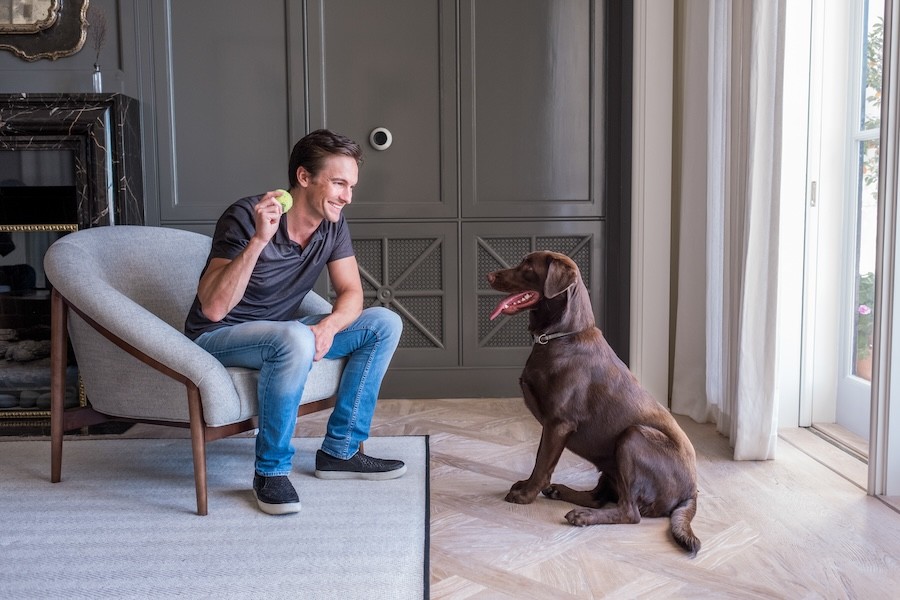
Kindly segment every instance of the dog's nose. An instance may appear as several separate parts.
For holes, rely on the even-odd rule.
[[[489,272],[486,277],[489,283],[493,283],[496,277],[496,274],[493,272]]]

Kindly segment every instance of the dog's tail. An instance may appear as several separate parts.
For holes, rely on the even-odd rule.
[[[671,525],[671,530],[675,540],[682,548],[689,552],[691,557],[695,556],[700,549],[701,543],[692,531],[691,522],[696,513],[697,503],[697,493],[693,496],[685,500],[674,509],[670,515]]]

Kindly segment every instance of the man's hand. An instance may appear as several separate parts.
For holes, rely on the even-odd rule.
[[[332,346],[335,335],[356,320],[362,312],[363,296],[361,281],[355,256],[351,256],[328,263],[329,276],[336,295],[332,312],[316,324],[309,326],[315,336],[316,352],[313,361],[318,361],[326,355]]]
[[[327,317],[318,323],[310,326],[310,328],[315,337],[315,348],[316,350],[313,361],[320,361],[328,352],[332,346],[335,334],[339,331],[330,322]]]
[[[268,191],[254,207],[254,218],[256,229],[255,236],[266,243],[271,240],[277,231],[283,210],[281,203],[276,200],[279,191]]]

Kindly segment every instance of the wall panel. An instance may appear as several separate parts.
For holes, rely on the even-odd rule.
[[[267,0],[248,4],[239,0],[220,0],[213,11],[206,3],[170,1],[159,5],[156,16],[168,27],[169,44],[157,47],[157,65],[167,65],[159,72],[169,101],[165,106],[160,124],[166,130],[166,147],[161,155],[161,171],[169,177],[161,183],[160,219],[163,223],[211,219],[240,197],[288,186],[287,162],[294,140],[290,138],[288,47],[285,0]]]
[[[594,1],[546,2],[542,0],[494,0],[487,2],[461,1],[460,37],[461,83],[461,181],[463,217],[497,217],[513,215],[532,217],[587,217],[601,214],[603,172],[599,112],[602,106],[602,14]]]
[[[457,216],[456,137],[455,6],[450,0],[394,0],[388,3],[365,0],[310,2],[308,35],[310,128],[325,127],[342,132],[360,142],[366,154],[355,199],[354,213],[357,218],[425,218]],[[382,151],[368,142],[372,130],[385,127],[393,141]]]
[[[365,306],[381,305],[400,314],[404,328],[399,347],[391,364],[395,367],[419,368],[424,367],[456,367],[459,361],[459,296],[457,272],[458,241],[456,225],[440,223],[351,223],[351,233],[362,280]]]
[[[602,221],[559,222],[530,222],[509,223],[467,223],[462,229],[462,257],[464,277],[462,283],[463,312],[466,316],[463,322],[463,364],[467,366],[507,366],[524,365],[532,346],[528,328],[528,311],[511,316],[501,315],[492,322],[489,318],[496,305],[506,295],[491,289],[487,280],[488,272],[516,266],[525,255],[533,251],[546,250],[564,253],[576,262],[589,293],[598,325],[604,312],[603,249],[605,245]]]

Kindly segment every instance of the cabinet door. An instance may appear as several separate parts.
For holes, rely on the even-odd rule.
[[[532,341],[528,331],[528,311],[511,316],[501,315],[492,322],[489,317],[496,305],[505,295],[490,288],[486,277],[489,272],[517,265],[525,255],[532,251],[549,250],[566,254],[576,262],[589,293],[598,326],[603,327],[600,317],[604,312],[603,258],[605,221],[492,223],[469,223],[462,227],[462,262],[464,274],[461,287],[463,302],[463,313],[468,316],[463,322],[463,365],[468,366],[522,366],[531,351]]]
[[[456,224],[428,223],[389,224],[352,223],[350,227],[364,292],[364,306],[382,305],[401,315],[404,327],[402,337],[392,362],[392,368],[445,367],[458,365],[459,329],[458,279],[455,273],[458,253]]]
[[[585,217],[602,215],[603,156],[602,151],[602,10],[591,0],[495,0],[487,1],[463,0],[460,9],[461,204],[463,217]]]
[[[218,219],[222,211],[238,198],[288,185],[288,156],[292,146],[290,89],[289,57],[291,41],[286,37],[287,0],[265,0],[250,4],[241,0],[221,0],[217,2],[176,2],[172,0],[153,4],[155,22],[168,34],[169,43],[157,48],[158,111],[160,155],[160,221],[164,224]]]
[[[361,142],[365,155],[352,211],[347,214],[355,218],[395,218],[452,217],[457,215],[456,154],[455,4],[450,1],[426,0],[395,0],[375,3],[370,0],[331,0],[308,3],[308,48],[310,129],[325,126]],[[370,136],[377,128],[390,137],[390,145],[369,143]]]

